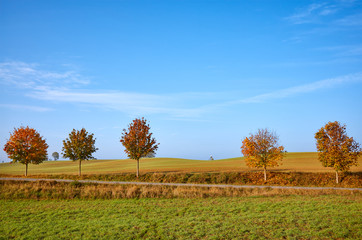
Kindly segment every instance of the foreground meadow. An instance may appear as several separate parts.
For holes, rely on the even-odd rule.
[[[13,238],[30,239],[135,239],[143,238],[162,239],[268,239],[272,238],[311,239],[362,239],[362,198],[360,194],[340,196],[336,195],[312,196],[268,196],[209,198],[185,198],[161,199],[153,198],[102,200],[0,200],[0,238],[5,239]]]

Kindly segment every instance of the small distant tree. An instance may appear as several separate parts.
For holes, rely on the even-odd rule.
[[[88,134],[88,133],[83,127],[80,131],[73,129],[73,130],[69,135],[69,139],[68,137],[65,141],[64,139],[63,142],[62,154],[64,158],[68,158],[72,160],[73,161],[79,160],[79,176],[81,176],[81,163],[84,159],[85,160],[93,159],[92,153],[96,152],[99,149],[95,147],[95,139],[93,134]]]
[[[53,151],[52,156],[54,159],[54,161],[57,161],[59,158],[59,153],[58,152],[54,152]]]
[[[155,152],[151,152],[149,153],[144,157],[147,158],[154,158],[156,156]]]
[[[9,158],[13,160],[13,162],[19,162],[26,165],[25,172],[25,176],[27,176],[28,170],[28,164],[30,163],[35,164],[39,164],[47,160],[47,152],[48,146],[46,142],[35,129],[27,127],[15,128],[13,133],[11,134],[9,139],[5,145],[4,150],[7,154]]]
[[[317,149],[319,153],[318,157],[324,167],[331,167],[335,169],[336,175],[336,183],[339,184],[339,172],[345,172],[349,170],[352,165],[357,166],[358,162],[358,158],[361,153],[361,149],[359,143],[355,142],[353,138],[347,136],[346,131],[346,125],[342,125],[337,121],[333,122],[329,122],[323,127],[315,134],[316,144]]]
[[[241,150],[242,148],[242,154],[244,155],[246,163],[249,167],[263,168],[264,172],[264,181],[267,181],[267,177],[266,172],[267,167],[273,167],[278,166],[280,161],[283,159],[285,151],[283,146],[279,146],[278,141],[278,137],[275,133],[271,132],[267,129],[259,129],[255,135],[251,134],[243,140]]]
[[[139,176],[139,162],[140,158],[147,156],[148,154],[155,153],[158,148],[158,144],[156,142],[155,138],[152,138],[152,134],[150,131],[150,127],[148,123],[147,125],[147,120],[143,118],[140,119],[136,118],[129,126],[127,130],[123,129],[122,137],[120,141],[125,148],[125,152],[129,158],[137,161],[137,179]]]

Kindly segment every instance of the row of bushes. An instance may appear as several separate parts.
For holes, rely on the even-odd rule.
[[[0,199],[35,199],[39,200],[52,199],[110,199],[133,198],[196,198],[219,197],[265,196],[288,195],[311,195],[313,196],[325,194],[332,194],[358,196],[361,197],[362,193],[358,191],[317,190],[288,189],[254,188],[243,189],[211,187],[186,187],[137,185],[118,185],[98,184],[74,182],[69,183],[52,181],[23,182],[15,181],[0,181]]]
[[[106,174],[95,174],[78,176],[74,175],[47,175],[31,176],[37,178],[66,179],[78,180],[82,179],[108,181],[129,181],[148,182],[171,183],[190,183],[213,184],[224,184],[247,185],[268,185],[291,186],[306,186],[329,187],[337,186],[340,187],[362,187],[362,172],[347,172],[342,174],[341,178],[341,182],[337,185],[335,181],[335,173],[315,173],[293,172],[268,172],[268,183],[264,182],[263,177],[263,173],[259,172],[217,172],[215,173],[145,173],[137,178],[136,174],[130,173]]]

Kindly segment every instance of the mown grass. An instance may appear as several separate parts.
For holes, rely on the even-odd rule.
[[[293,239],[362,239],[361,196],[356,195],[344,196],[326,195],[328,196],[289,196],[226,198],[186,199],[182,198],[166,199],[151,199],[147,198],[135,199],[101,200],[0,200],[0,238],[5,239],[17,238],[22,239],[148,239],[280,239],[284,238]]]
[[[254,170],[247,167],[242,157],[219,160],[209,161],[172,158],[153,158],[149,159],[145,158],[140,160],[140,168],[141,174],[159,172],[163,173],[168,172],[240,172]],[[317,153],[311,152],[305,152],[301,153],[287,153],[283,161],[281,166],[269,170],[280,172],[333,172],[332,168],[324,168],[318,160]],[[82,174],[101,174],[124,173],[135,172],[136,166],[136,161],[127,159],[128,160],[91,160],[82,162]],[[78,163],[70,161],[50,161],[37,165],[29,164],[29,175],[49,174],[72,174],[76,175],[78,172]],[[25,165],[17,163],[13,164],[3,163],[0,166],[0,174],[13,175],[23,175],[25,170]],[[352,172],[362,172],[362,156],[359,160],[359,166],[350,168]]]

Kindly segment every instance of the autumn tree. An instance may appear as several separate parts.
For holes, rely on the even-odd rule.
[[[140,158],[145,157],[151,153],[155,153],[158,148],[158,144],[156,142],[155,138],[152,137],[152,133],[150,131],[150,127],[148,123],[147,125],[147,120],[143,118],[139,119],[137,118],[128,126],[128,130],[124,129],[123,130],[122,136],[120,141],[125,148],[125,152],[129,158],[137,161],[137,177],[139,177],[139,162]]]
[[[73,129],[73,130],[69,135],[69,139],[68,137],[65,141],[64,139],[63,142],[62,154],[64,158],[68,158],[74,161],[78,160],[79,162],[79,176],[81,176],[81,162],[84,160],[94,159],[95,158],[91,155],[99,149],[95,147],[95,141],[94,134],[89,134],[83,127],[80,131],[78,130]]]
[[[15,128],[13,133],[11,134],[9,139],[5,145],[4,150],[7,154],[9,158],[13,160],[13,162],[19,162],[26,165],[25,172],[25,176],[27,176],[28,168],[29,163],[35,164],[39,164],[47,160],[47,152],[48,146],[46,142],[35,129],[26,127]]]
[[[319,153],[318,157],[324,167],[331,167],[335,169],[336,175],[336,183],[339,184],[339,172],[345,172],[349,170],[351,166],[358,164],[358,158],[361,153],[361,149],[359,143],[355,142],[353,138],[347,136],[346,131],[346,125],[342,125],[337,121],[333,122],[329,122],[317,132],[316,132],[315,136],[317,149]]]
[[[268,180],[267,179],[266,172],[267,167],[273,167],[278,166],[280,161],[283,159],[285,151],[283,146],[279,146],[278,141],[278,137],[275,133],[271,132],[267,129],[259,129],[255,135],[251,134],[242,141],[242,147],[241,145],[242,153],[245,158],[246,163],[249,167],[262,168],[264,169],[264,181]]]
[[[52,156],[54,159],[54,161],[57,161],[59,158],[59,153],[58,152],[54,152],[53,151]]]

